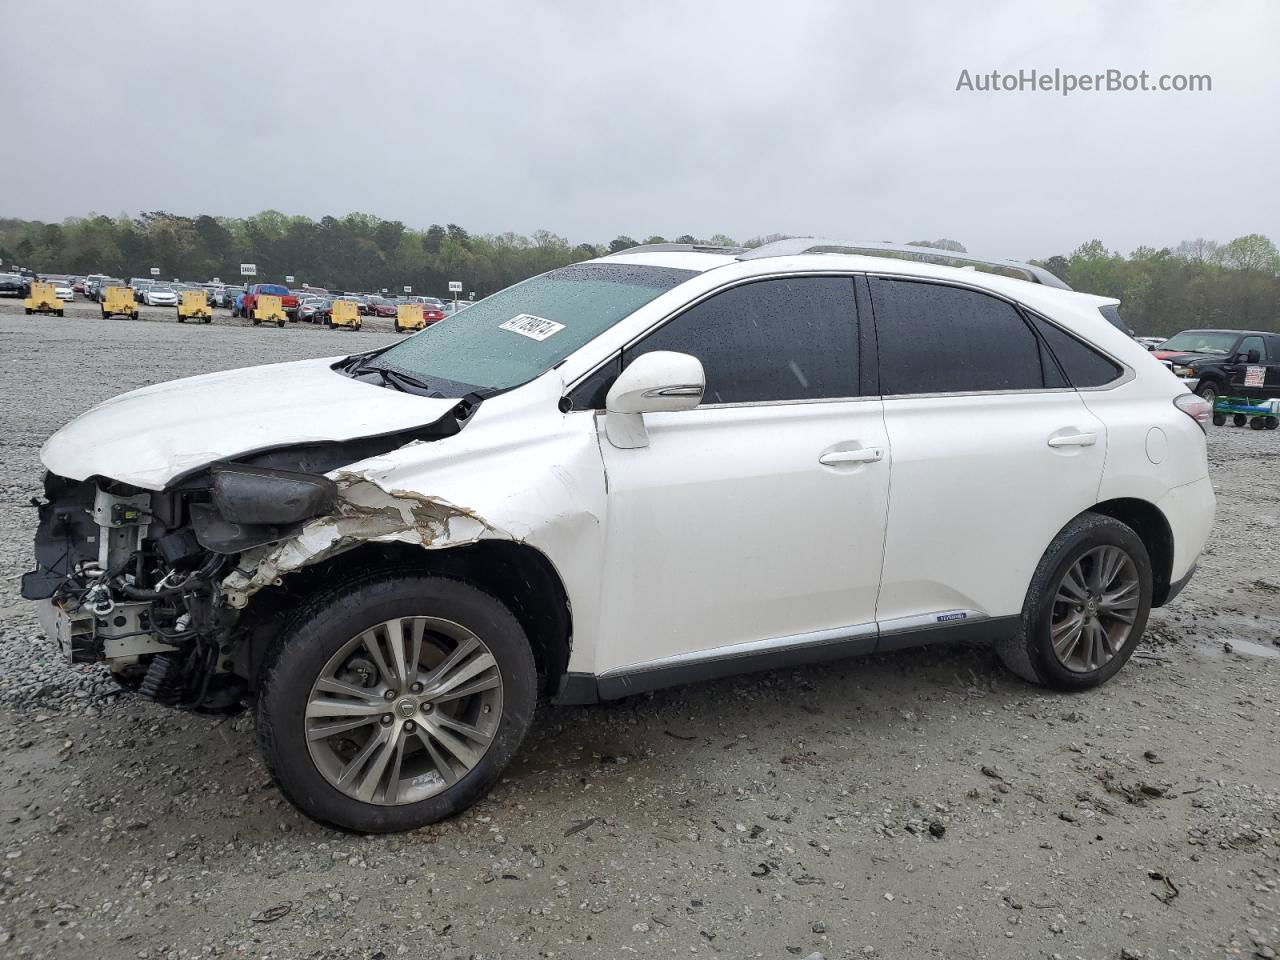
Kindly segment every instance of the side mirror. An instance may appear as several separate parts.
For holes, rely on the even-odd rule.
[[[1237,362],[1243,362],[1251,364],[1257,364],[1260,360],[1260,352],[1254,348],[1246,352],[1238,354],[1237,358]]]
[[[705,383],[704,369],[697,358],[682,352],[658,351],[640,355],[622,371],[608,392],[606,399],[606,435],[613,445],[624,450],[648,446],[649,440],[643,417],[645,413],[681,411],[695,408],[701,401]]]

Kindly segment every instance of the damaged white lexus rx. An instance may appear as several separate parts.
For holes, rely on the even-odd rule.
[[[69,423],[44,445],[45,492],[24,596],[38,603],[45,630],[72,662],[104,661],[121,684],[158,703],[205,711],[252,703],[262,752],[281,790],[310,817],[356,831],[397,831],[424,825],[465,808],[491,788],[518,751],[540,698],[577,705],[714,677],[959,638],[991,640],[1004,664],[1026,680],[1064,691],[1092,688],[1116,674],[1139,642],[1151,607],[1167,603],[1192,576],[1215,510],[1206,459],[1206,404],[1104,316],[1117,301],[1072,292],[1034,266],[951,256],[943,264],[875,245],[792,239],[749,251],[659,244],[559,269],[508,288],[404,341],[354,356],[253,367],[145,387],[100,405]]]

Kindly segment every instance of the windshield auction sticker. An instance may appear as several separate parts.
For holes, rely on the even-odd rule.
[[[560,331],[564,329],[564,325],[548,319],[528,314],[520,314],[501,324],[500,329],[507,330],[537,341],[543,341]]]

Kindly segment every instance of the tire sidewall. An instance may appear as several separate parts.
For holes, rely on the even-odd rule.
[[[1046,685],[1065,690],[1080,690],[1092,688],[1106,682],[1123,667],[1141,640],[1150,611],[1153,592],[1152,566],[1147,550],[1135,532],[1119,521],[1097,515],[1059,539],[1056,550],[1046,557],[1038,574],[1037,604],[1027,614],[1026,639],[1028,654],[1036,673]],[[1109,661],[1097,670],[1086,673],[1071,671],[1061,664],[1052,650],[1051,625],[1054,598],[1064,573],[1084,554],[1098,546],[1119,546],[1129,555],[1138,573],[1141,600],[1126,645]]]
[[[286,795],[308,816],[338,827],[366,832],[388,832],[412,829],[452,815],[471,805],[492,787],[516,753],[532,721],[537,697],[536,670],[529,644],[517,621],[499,601],[469,584],[441,577],[395,575],[350,586],[315,604],[289,627],[263,666],[257,708],[257,727],[260,744],[269,768]],[[312,761],[305,736],[304,710],[314,682],[335,651],[362,631],[389,619],[417,615],[439,617],[461,623],[484,641],[496,659],[502,679],[502,715],[496,735],[481,761],[449,789],[417,803],[395,806],[368,804],[352,799],[328,783]]]

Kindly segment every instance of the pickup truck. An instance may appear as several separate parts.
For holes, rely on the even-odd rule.
[[[1280,333],[1240,330],[1198,329],[1181,332],[1154,348],[1153,353],[1159,359],[1169,363],[1173,371],[1189,388],[1212,404],[1220,395],[1256,399],[1280,398]]]
[[[282,307],[291,321],[297,321],[299,304],[296,296],[285,286],[274,284],[253,284],[247,289],[242,298],[236,298],[239,306],[234,312],[238,316],[251,317],[256,304],[258,294],[281,297]]]

